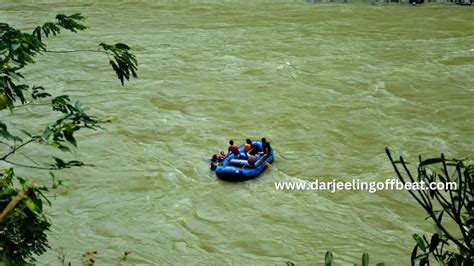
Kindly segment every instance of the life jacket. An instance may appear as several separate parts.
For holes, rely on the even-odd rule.
[[[236,155],[240,155],[240,152],[237,146],[235,145],[230,145],[228,149],[230,151],[234,154]]]
[[[247,153],[252,149],[252,145],[247,143],[246,143],[244,147],[245,147],[245,152]]]

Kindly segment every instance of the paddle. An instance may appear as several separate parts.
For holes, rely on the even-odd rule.
[[[270,162],[265,161],[265,163],[268,168],[272,168],[272,164],[268,163]]]
[[[272,164],[268,163],[270,162],[265,161],[265,163],[268,168],[272,168]],[[248,166],[247,163],[246,165],[243,165],[242,168],[246,168],[244,167]]]
[[[268,168],[272,168],[272,164],[267,161],[266,162],[267,157],[266,159],[267,155],[263,155],[263,157],[266,157],[261,159],[266,161],[264,161],[266,165]]]

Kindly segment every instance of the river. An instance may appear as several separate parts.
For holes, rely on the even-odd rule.
[[[92,163],[96,166],[68,170],[57,174],[69,180],[69,188],[58,191],[48,212],[53,224],[49,237],[52,249],[38,258],[40,264],[57,265],[61,248],[75,265],[86,250],[98,250],[98,265],[114,264],[124,251],[131,251],[132,262],[148,264],[283,264],[288,260],[300,264],[322,263],[326,250],[331,250],[337,262],[344,264],[359,262],[363,252],[369,252],[372,262],[384,262],[388,265],[408,265],[414,241],[411,234],[435,233],[432,225],[424,220],[426,214],[405,191],[380,191],[374,194],[363,191],[276,191],[274,181],[348,181],[352,180],[379,181],[395,177],[383,148],[387,146],[414,163],[420,154],[425,158],[437,156],[443,151],[450,159],[472,156],[474,140],[474,79],[474,25],[472,8],[432,3],[414,7],[407,4],[371,5],[365,2],[344,4],[311,4],[299,1],[111,1],[1,0],[0,21],[30,31],[37,25],[53,19],[57,13],[81,13],[86,17],[87,31],[76,34],[66,32],[47,41],[49,50],[96,49],[100,42],[130,44],[139,61],[139,78],[122,87],[115,78],[105,56],[97,53],[44,54],[26,73],[30,82],[42,85],[56,94],[66,93],[90,107],[93,114],[111,120],[103,130],[80,133],[79,150],[69,157]],[[275,163],[260,178],[236,184],[219,181],[209,169],[208,158],[214,153],[225,149],[230,138],[241,144],[247,138],[258,139],[265,136],[275,149]],[[30,107],[15,110],[16,117],[2,112],[3,120],[10,119],[30,129],[41,129],[51,118]],[[49,182],[48,172],[17,170],[44,183]],[[41,156],[49,153],[38,147],[30,148],[30,154]]]

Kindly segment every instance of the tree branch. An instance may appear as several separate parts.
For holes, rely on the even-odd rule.
[[[431,205],[425,205],[423,201],[419,198],[410,190],[407,191],[411,194],[418,203],[424,208],[440,230],[443,232],[446,237],[454,243],[460,248],[462,252],[472,252],[472,247],[469,245],[461,242],[449,232],[447,230],[441,223],[437,218],[433,210]],[[392,157],[388,148],[385,149],[385,150],[398,177],[402,182],[405,185],[405,181]],[[412,182],[414,181],[410,174],[408,169],[402,157],[400,157],[400,162],[404,168]],[[446,210],[446,206],[443,206],[443,209]]]
[[[60,169],[52,167],[35,166],[22,164],[13,162],[5,159],[2,161],[4,161],[11,164],[22,167],[35,169],[48,170],[60,170]]]
[[[25,154],[23,153],[18,154],[21,155],[25,157],[27,159],[33,163],[37,165],[41,165],[35,161],[31,158]]]
[[[29,101],[31,102],[27,102],[24,104],[12,106],[15,108],[23,107],[28,106],[42,106],[51,105],[51,103],[45,103],[39,104],[41,103],[35,104],[31,103],[34,101]]]
[[[77,50],[63,50],[59,51],[51,50],[47,50],[44,52],[51,53],[67,53],[84,52],[92,52],[103,53],[108,54],[104,51],[99,50],[83,49],[79,49]]]
[[[11,149],[14,149],[12,148],[14,147],[9,144],[5,142],[1,141],[0,140],[0,144],[3,144],[7,146]]]
[[[10,152],[6,154],[2,157],[0,159],[1,160],[7,161],[5,159],[16,152],[17,151],[21,148],[25,146],[30,143],[34,142],[36,140],[32,139],[31,139],[23,143],[16,147],[15,146],[13,147],[12,148]]]
[[[9,212],[14,209],[17,204],[24,198],[28,196],[26,195],[33,189],[33,185],[31,185],[25,188],[16,195],[8,204],[5,208],[0,214],[0,223],[3,222],[3,221]]]

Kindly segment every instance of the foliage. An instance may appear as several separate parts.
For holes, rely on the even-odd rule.
[[[334,261],[334,257],[331,251],[327,251],[325,255],[325,260],[324,265],[326,266],[330,266],[334,264],[339,265]],[[369,254],[367,253],[363,253],[361,260],[361,265],[364,266],[368,266],[369,264]],[[296,264],[290,261],[287,261],[286,264],[288,266],[295,266]],[[376,266],[383,266],[386,264],[382,263],[377,263]],[[356,265],[358,264],[353,264]]]
[[[438,183],[444,184],[447,189],[449,184],[455,184],[455,189],[447,190],[433,189],[407,190],[425,210],[428,214],[428,218],[435,223],[436,232],[428,239],[425,235],[412,234],[416,243],[413,249],[410,260],[412,265],[430,265],[434,260],[439,265],[461,265],[469,266],[473,265],[474,257],[473,243],[474,239],[474,203],[473,199],[474,179],[474,159],[468,159],[459,160],[453,159],[446,159],[443,154],[438,158],[430,158],[423,161],[420,156],[416,178],[410,171],[407,163],[401,156],[398,161],[393,160],[392,155],[387,147],[386,152],[398,177],[403,184],[410,182],[424,182],[425,184]],[[334,264],[333,252],[327,251],[324,265],[329,266]],[[365,252],[360,263],[364,266],[369,265],[369,255]],[[292,262],[287,261],[286,265],[296,265]],[[378,266],[385,265],[382,263],[377,263]]]
[[[41,197],[44,197],[43,191],[47,191],[46,187],[37,187],[30,185],[22,178],[15,176],[13,169],[9,168],[0,173],[0,209],[10,211],[10,215],[3,211],[0,217],[1,226],[0,229],[0,253],[1,255],[0,260],[10,265],[20,265],[31,259],[33,255],[40,255],[49,247],[46,234],[50,227],[50,223],[46,216],[42,213],[43,205]],[[16,180],[20,182],[21,189],[15,188],[12,183]]]
[[[411,256],[412,266],[418,261],[420,265],[430,265],[430,261],[435,260],[441,265],[473,265],[474,257],[473,243],[474,239],[474,203],[473,199],[474,177],[474,161],[468,159],[462,160],[446,159],[442,153],[440,158],[432,158],[424,160],[420,157],[416,177],[412,174],[402,156],[398,161],[394,161],[388,148],[386,152],[398,177],[403,183],[410,182],[423,182],[427,184],[437,182],[445,184],[451,183],[456,184],[456,189],[450,190],[429,189],[425,190],[407,190],[425,210],[429,214],[428,218],[434,222],[437,233],[433,234],[429,239],[425,236],[413,235],[416,243]]]
[[[89,251],[85,253],[81,256],[82,264],[85,266],[91,266],[95,265],[96,259],[97,251]]]
[[[84,253],[83,253],[80,258],[83,266],[91,266],[96,265],[98,253],[97,251],[88,251]],[[130,257],[131,252],[129,251],[125,251],[121,257],[118,260],[115,265],[119,266],[122,265],[135,265]],[[59,253],[58,258],[63,266],[69,266],[73,264],[69,261],[67,262],[67,258],[66,252],[62,248]]]
[[[106,122],[87,114],[87,110],[78,102],[72,102],[68,95],[59,95],[54,97],[42,86],[29,86],[22,72],[25,66],[35,63],[35,58],[43,53],[52,52],[48,50],[44,38],[55,36],[63,29],[76,33],[87,28],[83,23],[84,17],[80,14],[67,15],[57,14],[55,22],[48,22],[35,28],[31,34],[23,32],[4,23],[0,23],[0,112],[9,112],[13,113],[15,108],[50,99],[51,110],[56,113],[54,120],[42,130],[35,130],[36,134],[30,132],[31,128],[13,128],[5,122],[0,120],[0,160],[14,167],[22,167],[55,171],[67,168],[84,166],[84,163],[76,160],[69,161],[53,156],[50,163],[38,163],[24,153],[31,163],[25,163],[15,160],[14,155],[24,151],[24,147],[33,144],[52,147],[61,151],[70,151],[78,146],[75,134],[82,129],[98,129],[102,123]],[[49,190],[44,186],[37,186],[15,175],[13,168],[8,167],[0,170],[0,261],[9,265],[17,265],[34,261],[33,255],[40,255],[49,248],[46,233],[51,224],[43,212],[43,201],[50,203],[43,193]],[[98,50],[74,50],[69,52],[89,51],[103,53],[108,57],[111,65],[122,85],[132,76],[136,78],[137,62],[135,57],[130,51],[130,47],[122,43],[111,45],[101,43]],[[54,173],[50,172],[53,182],[52,189],[66,183],[55,177]]]
[[[109,60],[109,62],[112,66],[123,86],[124,83],[124,79],[129,80],[131,74],[135,78],[137,78],[136,67],[137,63],[136,59],[134,55],[129,53],[130,47],[122,43],[118,43],[113,46],[105,44],[106,43],[102,43],[98,46],[102,47],[107,54],[113,56],[114,60]]]
[[[332,252],[328,251],[327,250],[325,257],[325,261],[324,265],[327,266],[331,266],[332,264],[333,266],[334,260]],[[361,265],[364,266],[368,266],[369,264],[369,254],[367,253],[363,253],[361,260]],[[382,266],[385,264],[381,263],[377,263],[376,266]]]

